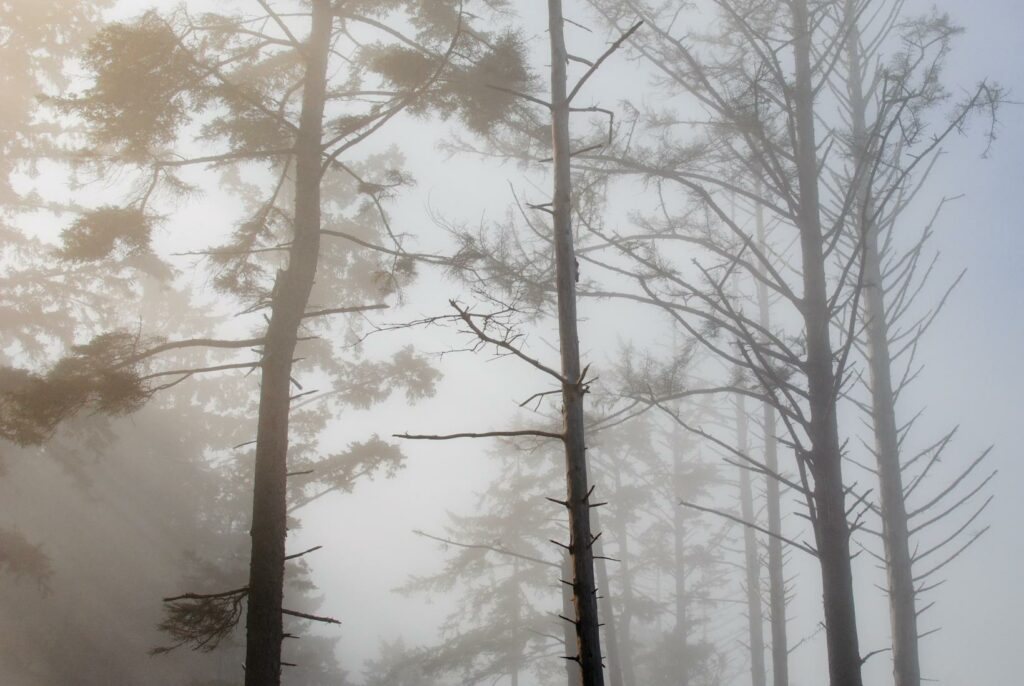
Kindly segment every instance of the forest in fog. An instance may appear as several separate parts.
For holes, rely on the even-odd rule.
[[[1010,686],[1018,682],[1024,546],[1019,439],[1024,297],[1021,172],[1024,7],[1010,0],[150,0],[8,0],[0,3],[0,684],[7,686],[924,686]]]

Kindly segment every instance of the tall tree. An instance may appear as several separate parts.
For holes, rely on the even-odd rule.
[[[586,387],[580,352],[577,324],[576,288],[578,264],[575,256],[572,217],[571,141],[569,128],[571,103],[566,68],[569,60],[564,33],[565,22],[561,0],[549,0],[548,5],[551,48],[551,116],[554,184],[552,200],[553,234],[561,367],[567,490],[566,505],[569,516],[569,550],[573,568],[572,579],[579,660],[583,686],[603,686],[604,680],[600,640],[596,582],[594,577],[593,544],[595,539],[590,523],[591,493],[588,478],[583,403]]]
[[[766,676],[764,655],[765,649],[763,630],[763,612],[761,598],[761,567],[755,530],[751,527],[745,527],[743,533],[745,582],[750,658],[751,686],[766,686]],[[751,470],[744,466],[739,466],[740,513],[743,521],[753,523],[757,521],[755,514],[753,490],[751,482]],[[749,422],[744,397],[740,394],[736,398],[737,449],[744,453],[749,451]]]
[[[289,431],[293,357],[318,266],[321,223],[321,171],[327,72],[334,20],[329,0],[313,0],[309,37],[304,46],[305,67],[300,117],[294,141],[295,171],[294,226],[287,269],[278,272],[271,297],[269,321],[263,345],[259,410],[257,424],[252,520],[252,550],[249,574],[245,686],[261,686],[280,683],[285,547],[287,532],[287,486]]]
[[[768,527],[767,560],[769,583],[769,597],[768,601],[771,637],[772,675],[772,686],[789,686],[788,668],[789,650],[787,632],[787,597],[783,550],[780,480],[769,477],[766,481],[766,511]],[[764,465],[770,473],[779,473],[778,446],[778,421],[775,407],[770,401],[761,402],[764,455]],[[756,295],[758,314],[758,323],[763,331],[772,331],[771,300],[768,287],[759,280],[756,284]],[[758,204],[754,210],[757,245],[762,252],[767,252],[768,244],[763,205]],[[755,181],[755,192],[760,195],[759,181]]]
[[[492,107],[468,96],[485,89],[472,61],[498,49],[481,33],[463,29],[468,19],[454,0],[422,13],[419,3],[334,3],[318,0],[277,10],[268,1],[237,15],[189,15],[184,8],[166,16],[151,11],[134,22],[108,25],[92,43],[84,59],[92,79],[87,91],[56,101],[59,109],[83,123],[84,135],[71,137],[89,147],[72,158],[82,168],[104,174],[127,166],[142,178],[123,206],[86,207],[64,235],[64,257],[75,263],[103,261],[112,254],[149,255],[158,209],[170,195],[194,190],[183,175],[194,167],[220,166],[228,183],[254,205],[227,246],[200,251],[217,266],[215,284],[251,317],[267,313],[266,329],[252,338],[224,339],[207,336],[164,342],[122,331],[102,334],[42,375],[27,375],[5,394],[5,427],[21,442],[43,441],[58,423],[89,406],[114,414],[134,411],[153,394],[201,374],[247,369],[261,371],[256,435],[249,581],[244,588],[214,595],[222,601],[247,600],[246,684],[278,684],[281,670],[282,614],[298,614],[282,607],[288,508],[289,452],[296,453],[291,428],[298,345],[313,353],[341,387],[329,401],[340,404],[379,399],[404,385],[412,398],[430,392],[436,374],[407,349],[389,363],[374,363],[377,376],[391,376],[392,384],[365,382],[355,365],[333,361],[331,347],[304,335],[334,316],[386,307],[380,301],[413,276],[409,264],[387,264],[361,247],[358,234],[388,226],[383,202],[406,178],[398,171],[384,174],[353,158],[353,149],[404,111],[456,113],[482,126]],[[187,350],[242,350],[256,348],[257,360],[147,372],[150,365]],[[241,182],[240,168],[263,172],[253,184]],[[413,17],[412,35],[390,25]],[[212,595],[175,598],[208,606]],[[378,441],[374,448],[385,459],[391,447]],[[320,241],[326,235],[342,239],[344,247]],[[317,270],[329,255],[333,269]],[[350,277],[371,274],[358,286]],[[453,68],[457,46],[462,69]],[[338,89],[328,79],[348,80]],[[367,34],[356,40],[351,28]]]
[[[848,116],[850,168],[845,178],[857,190],[851,218],[863,262],[862,349],[867,361],[869,402],[861,407],[870,413],[879,486],[879,512],[890,608],[894,675],[896,686],[919,686],[921,682],[917,593],[922,576],[915,576],[912,531],[907,503],[908,489],[901,454],[902,438],[895,403],[910,376],[894,377],[895,359],[917,344],[943,305],[942,301],[901,333],[899,326],[928,276],[915,276],[927,235],[908,249],[899,249],[893,235],[902,229],[902,216],[928,177],[943,142],[980,110],[993,114],[1001,96],[998,88],[982,82],[964,101],[954,104],[946,125],[932,130],[926,118],[949,97],[941,82],[942,69],[957,29],[943,14],[910,19],[901,15],[902,3],[846,1],[841,9],[848,31],[844,54],[845,62],[840,97]],[[898,48],[890,55],[886,51],[893,38],[898,39]],[[899,129],[900,136],[878,134]],[[907,370],[914,365],[911,349]]]
[[[451,301],[457,317],[478,340],[477,348],[489,345],[514,356],[557,381],[562,405],[562,431],[530,430],[441,435],[399,434],[403,438],[437,440],[527,435],[560,440],[564,446],[566,469],[566,499],[558,502],[568,511],[569,543],[561,544],[570,556],[572,579],[562,579],[572,587],[573,618],[566,617],[576,631],[576,654],[565,657],[579,664],[581,683],[585,686],[603,686],[604,680],[593,548],[597,535],[593,534],[590,515],[593,489],[589,484],[584,423],[584,396],[588,391],[587,367],[582,366],[578,330],[576,292],[578,274],[572,217],[580,209],[573,194],[571,162],[573,142],[570,133],[571,114],[596,108],[574,108],[572,100],[600,67],[639,26],[632,27],[593,62],[570,90],[567,69],[569,59],[565,39],[565,21],[560,0],[548,0],[548,16],[551,61],[549,102],[521,91],[511,91],[516,97],[543,107],[549,112],[550,157],[543,161],[550,166],[554,186],[551,201],[542,205],[553,221],[547,239],[549,253],[544,263],[552,265],[551,272],[539,277],[541,302],[551,295],[547,277],[553,278],[561,363],[557,370],[531,357],[514,344],[520,338],[508,321],[518,312],[519,303],[502,305],[498,313],[480,314]],[[517,294],[523,291],[523,281],[492,256],[483,253],[471,237],[465,236],[460,251],[449,262],[456,272],[468,273],[478,280],[482,270],[478,263],[501,270],[503,282],[497,287],[508,287]],[[484,295],[494,302],[502,303],[499,295]],[[523,124],[519,120],[510,127]],[[491,294],[497,290],[492,283]]]
[[[814,554],[820,563],[831,683],[835,686],[859,686],[861,665],[855,615],[843,454],[836,414],[853,337],[848,333],[859,294],[852,273],[856,260],[836,260],[833,246],[845,223],[825,223],[825,206],[848,207],[853,190],[832,187],[821,180],[821,123],[829,117],[819,99],[820,86],[830,78],[844,26],[826,21],[829,4],[797,1],[787,3],[719,2],[718,25],[710,36],[692,13],[676,13],[650,2],[594,3],[618,27],[638,16],[645,19],[650,29],[636,39],[636,47],[669,87],[692,98],[709,123],[690,140],[675,141],[661,134],[662,149],[646,151],[630,138],[619,155],[587,155],[613,172],[633,173],[674,185],[692,198],[697,210],[628,236],[604,235],[609,246],[636,263],[637,300],[665,308],[695,338],[724,360],[747,371],[755,383],[754,389],[728,384],[718,390],[738,392],[773,402],[789,428],[801,479],[798,490],[804,495],[815,538]],[[721,285],[737,270],[766,285],[791,306],[803,329],[791,339],[763,329]],[[729,209],[733,198],[771,212],[793,230],[798,270],[757,248],[756,240]],[[705,254],[692,274],[666,262],[671,250],[654,246],[683,245]],[[736,180],[744,175],[759,174],[765,183],[760,194]],[[694,120],[685,115],[666,124],[681,133]],[[695,28],[678,37],[673,25],[691,20]],[[737,347],[719,345],[716,338],[725,334]]]

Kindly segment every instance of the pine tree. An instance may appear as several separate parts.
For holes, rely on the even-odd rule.
[[[218,338],[205,333],[170,342],[124,330],[103,332],[42,373],[18,370],[4,390],[4,435],[23,443],[43,442],[63,422],[87,408],[110,414],[132,413],[155,394],[200,375],[244,369],[260,370],[249,579],[245,587],[213,595],[230,606],[239,597],[245,599],[247,630],[246,684],[276,684],[280,680],[283,615],[297,612],[282,607],[288,504],[289,449],[295,447],[289,426],[299,381],[295,354],[311,355],[341,386],[328,406],[365,403],[404,387],[411,399],[430,393],[437,374],[408,349],[372,370],[392,377],[386,385],[352,362],[339,361],[328,340],[310,340],[309,333],[330,333],[330,321],[346,314],[384,308],[383,302],[414,275],[410,263],[384,261],[356,234],[387,227],[386,200],[407,179],[398,171],[379,172],[387,158],[359,159],[353,149],[403,112],[443,111],[485,126],[499,96],[474,100],[464,96],[485,91],[480,70],[495,50],[485,34],[471,30],[458,2],[424,8],[412,1],[381,8],[375,3],[334,4],[316,0],[297,12],[279,11],[266,2],[237,15],[148,12],[133,22],[110,24],[97,34],[83,58],[91,80],[84,91],[54,100],[56,108],[82,125],[70,134],[76,173],[106,175],[116,170],[135,175],[137,181],[120,204],[85,206],[64,233],[62,256],[68,263],[100,264],[113,258],[152,260],[159,216],[196,190],[192,169],[220,170],[224,186],[239,191],[248,207],[227,244],[203,246],[197,255],[211,260],[218,289],[240,307],[254,329],[267,313],[266,329],[247,338]],[[197,365],[194,352],[255,350],[256,359]],[[391,460],[395,453],[381,441],[369,444],[367,462]],[[160,363],[193,350],[191,359],[181,367],[160,367]],[[388,24],[411,16],[414,31],[408,36]],[[357,25],[374,37],[356,42],[349,30]],[[177,599],[210,607],[210,597]],[[255,172],[257,182],[241,181],[243,171]]]

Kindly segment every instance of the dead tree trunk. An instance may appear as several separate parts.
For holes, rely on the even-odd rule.
[[[749,647],[751,658],[751,670],[752,686],[766,686],[766,676],[764,652],[763,617],[760,592],[760,564],[754,528],[744,527],[744,544]],[[750,470],[742,465],[739,469],[741,516],[744,522],[755,522],[755,517]],[[737,447],[741,454],[747,454],[749,449],[748,432],[748,420],[743,396],[736,396]]]
[[[848,92],[855,152],[855,168],[862,171],[857,175],[856,204],[853,210],[855,227],[863,244],[863,311],[875,447],[878,474],[883,539],[889,598],[895,686],[920,686],[921,680],[918,646],[917,612],[899,446],[891,371],[891,361],[879,246],[879,227],[873,220],[874,213],[867,176],[864,172],[870,165],[868,158],[867,103],[863,90],[864,79],[863,60],[854,6],[847,1],[847,19],[852,22],[847,49],[849,63]]]
[[[773,686],[789,686],[786,594],[786,586],[781,535],[781,506],[780,483],[776,478],[768,477],[766,483],[766,508],[769,532],[773,535],[768,537],[769,615],[770,622]],[[778,474],[778,443],[776,435],[777,419],[774,404],[764,401],[762,408],[765,465],[772,474]],[[763,281],[757,280],[757,295],[759,310],[759,322],[763,330],[771,331],[770,305],[768,289]],[[758,242],[764,253],[766,244],[766,236],[763,206],[757,204],[755,218]],[[760,186],[758,182],[758,195],[760,195]]]
[[[554,192],[552,204],[557,292],[567,484],[567,501],[570,530],[569,550],[573,569],[572,586],[573,590],[578,653],[575,657],[580,662],[582,686],[603,686],[604,682],[600,642],[597,597],[594,573],[590,510],[583,409],[584,384],[581,369],[577,323],[576,283],[578,266],[575,257],[571,219],[572,207],[570,134],[569,129],[570,107],[567,89],[567,53],[564,35],[564,20],[561,0],[548,0],[551,55],[551,103]]]
[[[561,582],[562,617],[572,617],[574,612],[573,599],[573,593],[570,585],[566,581],[572,576],[572,565],[570,556],[565,554],[561,567]],[[577,638],[571,624],[563,620],[562,624],[564,649],[567,656],[572,654],[572,650],[576,649]],[[580,682],[580,668],[577,661],[565,659],[567,686],[578,686]]]
[[[792,7],[795,64],[794,107],[800,204],[798,211],[804,290],[802,306],[806,337],[806,370],[810,411],[809,432],[810,454],[802,457],[810,467],[813,477],[814,531],[822,578],[825,624],[831,686],[862,686],[860,652],[857,632],[850,549],[850,531],[846,513],[841,451],[836,414],[837,383],[830,334],[830,311],[819,200],[819,173],[815,127],[815,90],[812,68],[811,26],[807,0],[793,0]]]
[[[306,63],[300,123],[295,144],[296,162],[294,232],[287,269],[278,272],[273,293],[263,355],[257,430],[251,539],[252,543],[248,599],[245,686],[276,686],[280,683],[282,638],[282,609],[287,508],[286,482],[293,359],[300,327],[314,280],[319,255],[322,122],[325,102],[326,74],[332,26],[330,0],[314,0],[311,30],[306,46]]]

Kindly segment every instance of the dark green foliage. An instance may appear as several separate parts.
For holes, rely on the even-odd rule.
[[[437,69],[439,65],[433,57],[411,48],[386,46],[374,46],[365,50],[368,67],[382,76],[393,85],[406,89],[411,90],[423,84]]]
[[[5,180],[24,160],[25,153],[32,155],[35,147],[46,134],[49,123],[34,117],[39,96],[50,89],[64,87],[69,78],[65,65],[93,31],[103,9],[112,4],[112,0],[94,0],[71,2],[64,0],[6,0],[0,4],[0,25],[3,29],[0,45],[0,169],[0,176]],[[2,183],[0,187],[0,202],[16,201],[17,192],[12,184]]]
[[[266,292],[272,275],[271,267],[253,251],[265,250],[280,243],[290,225],[288,218],[278,209],[268,204],[263,206],[252,216],[239,224],[230,242],[214,251],[210,258],[214,269],[215,277],[213,282],[216,288],[223,292],[246,298],[255,298]]]
[[[456,116],[476,133],[487,134],[506,119],[516,104],[518,96],[507,91],[526,92],[534,87],[534,79],[528,68],[524,46],[520,37],[512,33],[506,33],[489,42],[486,46],[474,46],[478,53],[470,62],[450,66],[436,85],[428,91],[412,110],[418,113],[436,112],[446,117]],[[378,46],[367,49],[368,68],[377,73],[393,86],[410,91],[424,87],[435,76],[442,65],[437,58],[407,47]]]
[[[309,470],[313,473],[304,479],[293,478],[289,485],[293,488],[295,502],[299,503],[317,497],[319,493],[335,491],[351,492],[360,479],[371,478],[378,473],[391,478],[403,467],[404,457],[399,446],[388,443],[375,435],[365,441],[351,443],[344,452],[338,453],[319,459],[293,461],[292,470],[297,473]]]
[[[362,361],[338,365],[335,384],[343,401],[355,407],[366,408],[387,398],[398,389],[403,389],[407,400],[412,401],[432,396],[441,374],[429,364],[425,358],[416,354],[411,346],[405,346],[389,360],[379,361]]]
[[[83,95],[59,102],[62,107],[84,117],[97,144],[111,146],[116,154],[132,161],[142,161],[152,156],[157,148],[172,141],[189,115],[199,91],[201,74],[196,64],[180,46],[178,38],[170,26],[154,14],[148,14],[136,22],[111,24],[104,28],[91,43],[84,56],[85,65],[95,77],[92,85]]]
[[[215,649],[233,633],[241,617],[242,609],[249,589],[241,589],[233,591],[210,595],[188,594],[165,601],[165,618],[158,626],[160,630],[168,635],[176,642],[172,645],[157,647],[150,651],[151,655],[165,654],[183,645],[202,652],[209,652]]]
[[[71,354],[58,361],[49,371],[42,375],[8,367],[0,369],[0,436],[21,445],[39,444],[48,439],[59,424],[89,407],[105,414],[116,415],[128,414],[140,408],[150,395],[132,359],[136,352],[137,338],[123,331],[99,335],[87,344],[73,347]]]
[[[302,79],[304,62],[295,51],[283,51],[260,55],[259,59],[245,56],[252,54],[248,45],[235,45],[228,43],[221,54],[199,55],[209,63],[230,55],[234,64],[230,71],[221,78],[209,79],[207,86],[209,95],[216,98],[218,104],[226,109],[225,116],[217,116],[202,126],[202,138],[211,142],[226,140],[231,149],[250,151],[289,147],[294,133],[285,120],[256,105],[265,101],[267,94],[290,92]],[[212,65],[207,71],[215,71]]]
[[[122,208],[111,206],[107,206],[86,212],[62,233],[63,245],[60,253],[63,258],[75,261],[94,261],[108,256],[119,248],[129,254],[138,254],[148,252],[151,238],[152,220],[140,210],[133,208]]]
[[[453,82],[453,100],[459,104],[459,115],[469,128],[478,133],[487,133],[506,116],[516,103],[518,96],[497,88],[502,88],[521,92],[531,90],[533,78],[527,67],[525,52],[520,37],[514,34],[507,34],[498,38],[487,52]]]

